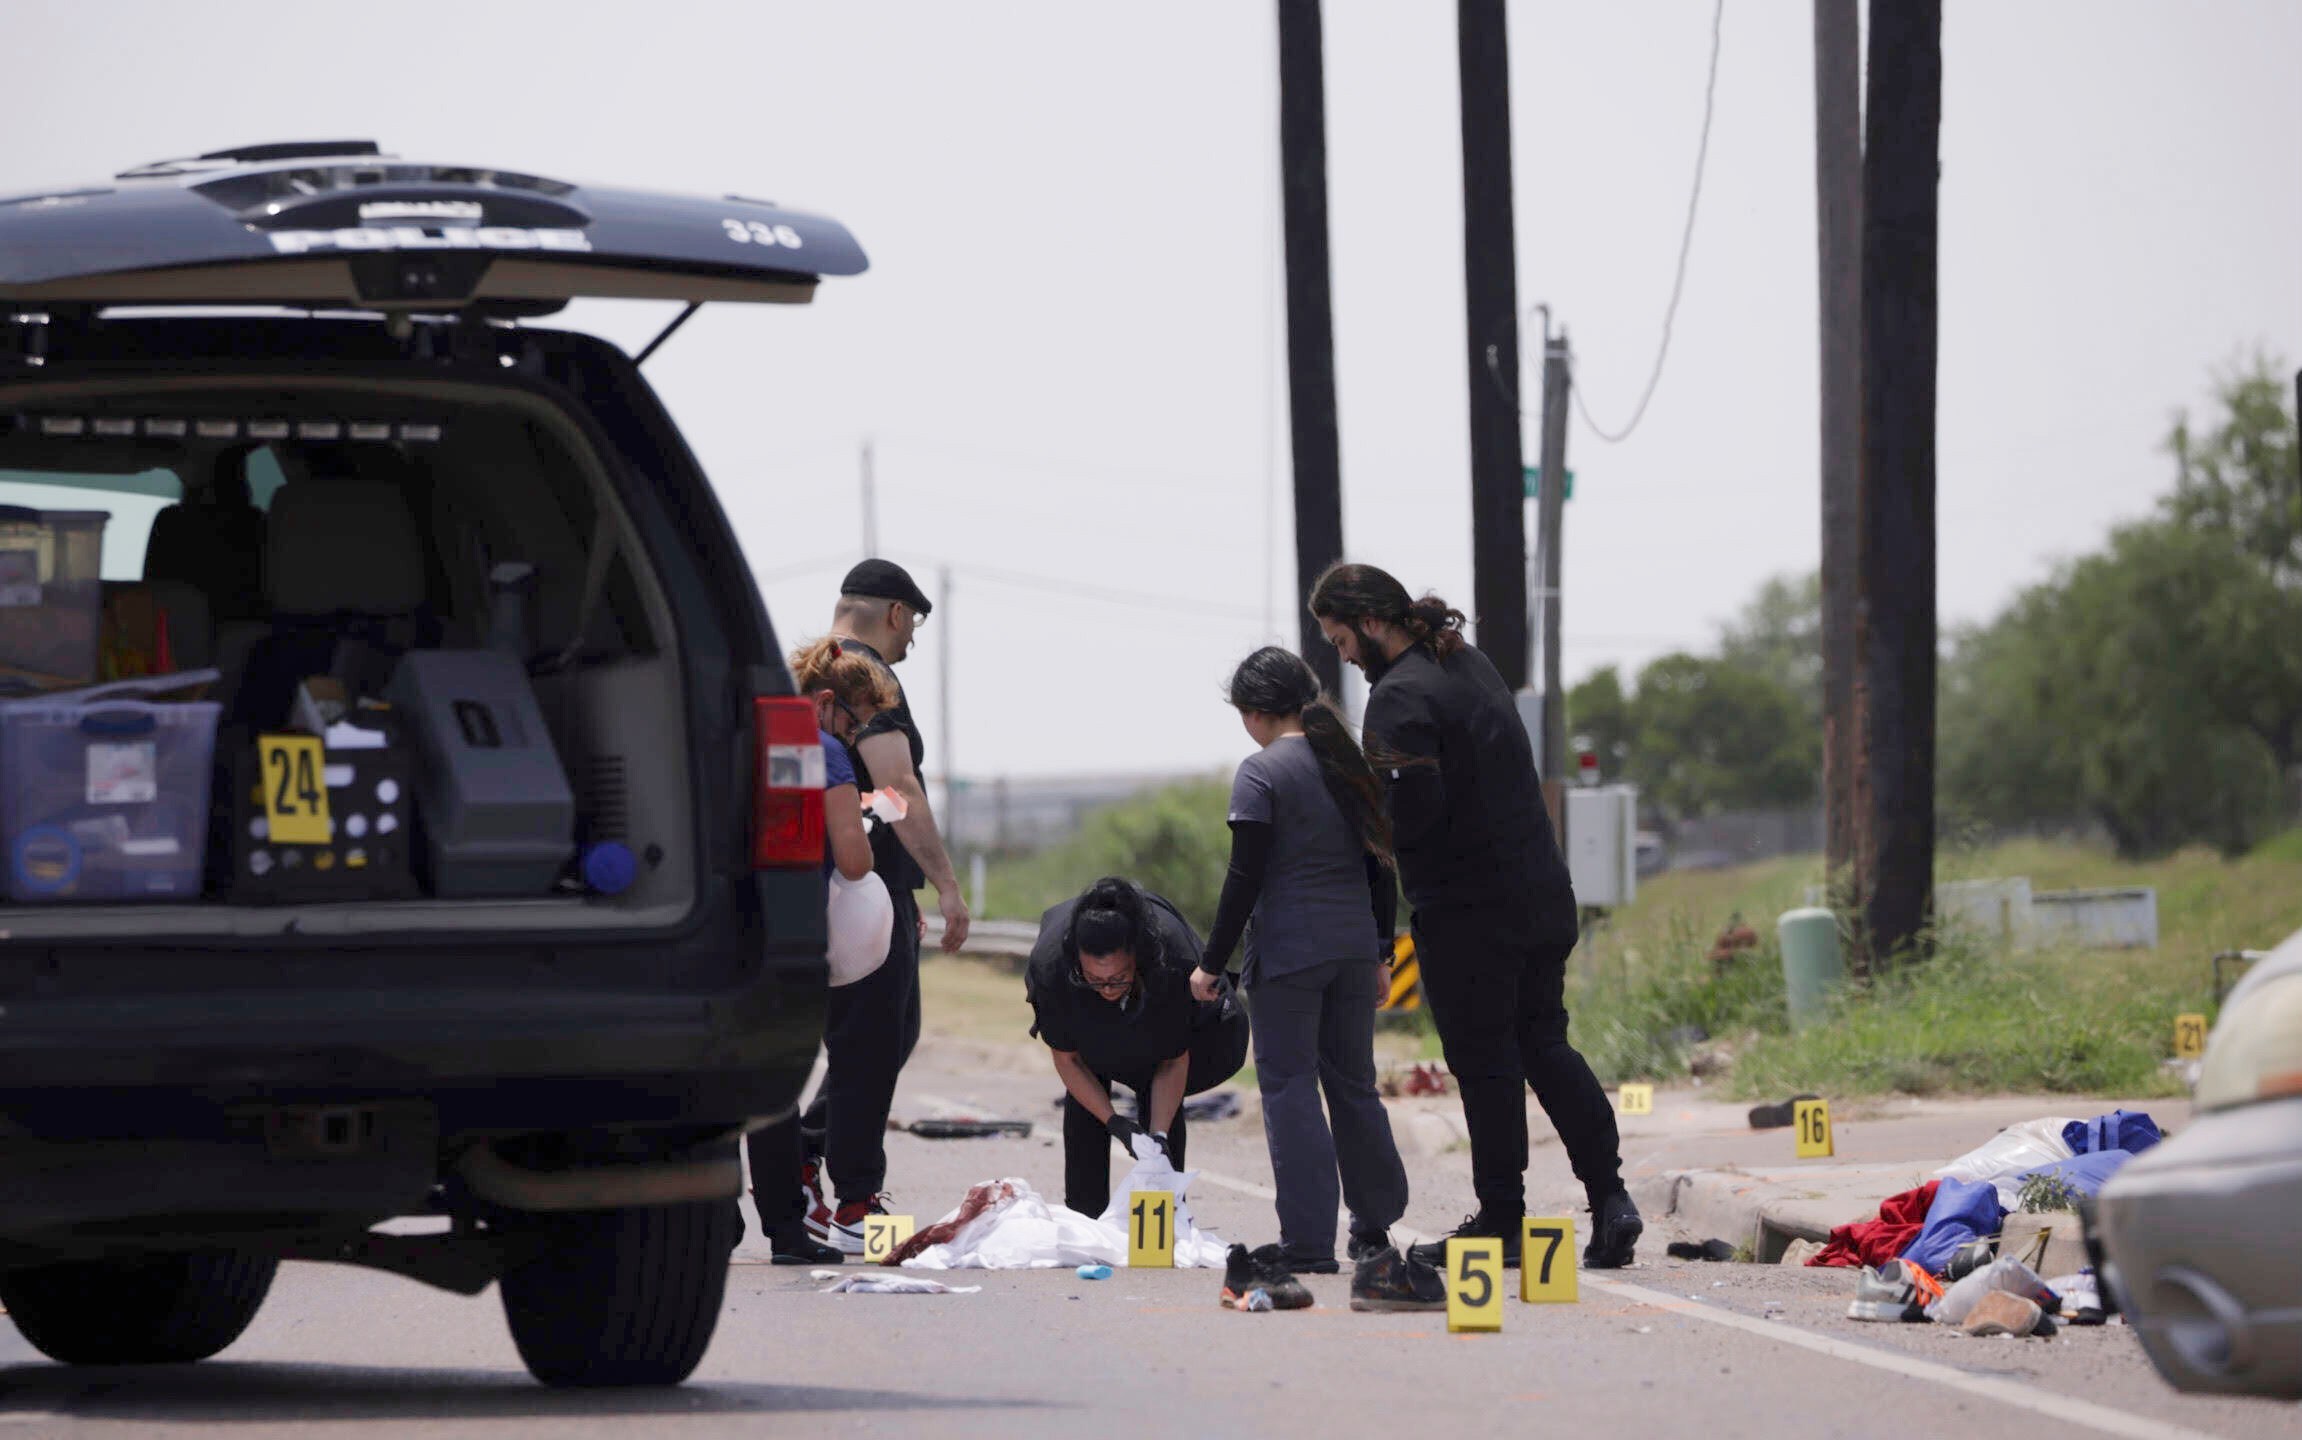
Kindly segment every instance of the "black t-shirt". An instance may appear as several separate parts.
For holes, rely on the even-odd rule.
[[[876,786],[858,748],[862,740],[885,733],[902,733],[907,737],[912,763],[924,786],[924,742],[916,726],[900,681],[876,650],[858,639],[842,638],[842,651],[868,656],[894,683],[898,698],[897,705],[880,713],[864,726],[847,746],[861,791],[871,792]],[[874,859],[874,870],[891,889],[918,890],[927,883],[924,872],[890,825],[879,825],[872,830],[870,838]]]
[[[1090,1070],[1109,1079],[1143,1075],[1190,1049],[1199,1005],[1190,993],[1189,979],[1200,952],[1200,941],[1187,922],[1164,901],[1154,895],[1151,913],[1162,939],[1164,958],[1156,967],[1138,958],[1140,1001],[1128,1009],[1074,983],[1061,941],[1079,899],[1065,900],[1045,912],[1026,972],[1027,995],[1036,1016],[1035,1033],[1055,1051],[1077,1052]]]

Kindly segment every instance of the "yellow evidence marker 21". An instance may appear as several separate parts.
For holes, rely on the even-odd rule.
[[[1128,1211],[1129,1229],[1129,1268],[1174,1268],[1174,1194],[1164,1190],[1140,1190],[1131,1192]]]
[[[2208,1032],[2206,1016],[2196,1013],[2183,1013],[2175,1018],[2174,1056],[2183,1059],[2196,1059],[2202,1057]]]
[[[887,1264],[894,1254],[914,1233],[914,1217],[907,1215],[868,1215],[865,1220],[864,1251],[863,1257],[866,1263]]]
[[[1653,1113],[1654,1090],[1652,1084],[1638,1083],[1625,1083],[1620,1086],[1618,1094],[1620,1113],[1624,1115],[1648,1115]]]
[[[1501,1237],[1448,1238],[1445,1249],[1448,1331],[1453,1332],[1485,1330],[1498,1332],[1502,1326],[1502,1238]]]
[[[1573,1221],[1571,1217],[1526,1217],[1523,1222],[1520,1299],[1526,1303],[1578,1303],[1579,1293]]]
[[[321,740],[312,736],[281,734],[261,736],[259,743],[261,783],[268,838],[274,844],[327,845],[332,838],[326,786],[324,782],[324,753]]]
[[[1832,1157],[1835,1153],[1827,1100],[1798,1100],[1794,1105],[1794,1131],[1796,1139],[1796,1155],[1800,1158]]]

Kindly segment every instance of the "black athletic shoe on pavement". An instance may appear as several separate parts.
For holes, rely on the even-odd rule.
[[[839,1249],[816,1240],[810,1233],[804,1221],[794,1220],[769,1228],[767,1236],[771,1249],[771,1263],[777,1265],[815,1265],[826,1266],[842,1264],[847,1256]]]
[[[1356,1263],[1349,1307],[1354,1311],[1382,1312],[1443,1310],[1447,1305],[1443,1278],[1435,1268],[1387,1245]]]
[[[1611,1269],[1624,1268],[1632,1263],[1636,1244],[1643,1232],[1643,1221],[1626,1191],[1618,1190],[1592,1208],[1592,1235],[1584,1250],[1583,1267],[1589,1269]]]
[[[1252,1254],[1254,1262],[1268,1271],[1292,1274],[1339,1274],[1340,1266],[1332,1256],[1306,1256],[1286,1251],[1280,1244],[1274,1243],[1255,1248]]]
[[[1497,1219],[1482,1212],[1465,1217],[1461,1225],[1441,1239],[1412,1246],[1408,1256],[1424,1265],[1443,1271],[1446,1263],[1445,1240],[1453,1238],[1499,1238],[1502,1242],[1503,1268],[1517,1268],[1520,1262],[1523,1222],[1517,1217]]]
[[[1223,1308],[1244,1311],[1308,1309],[1313,1303],[1313,1298],[1301,1282],[1283,1268],[1261,1261],[1259,1252],[1251,1252],[1242,1244],[1233,1244],[1227,1255],[1225,1278],[1218,1302]],[[1276,1252],[1277,1246],[1266,1246],[1264,1250]]]
[[[1355,1232],[1349,1236],[1346,1253],[1353,1266],[1393,1248],[1387,1231],[1370,1232]]]

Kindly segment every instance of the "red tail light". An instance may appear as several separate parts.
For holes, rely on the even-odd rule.
[[[755,787],[753,861],[755,869],[820,867],[825,855],[824,793],[826,770],[813,705],[802,697],[755,698]]]

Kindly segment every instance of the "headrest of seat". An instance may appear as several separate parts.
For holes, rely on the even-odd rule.
[[[353,615],[394,616],[416,612],[426,597],[426,576],[421,535],[400,489],[388,483],[357,480],[329,480],[286,485],[275,496],[270,514],[265,580],[274,613],[301,616]]]

